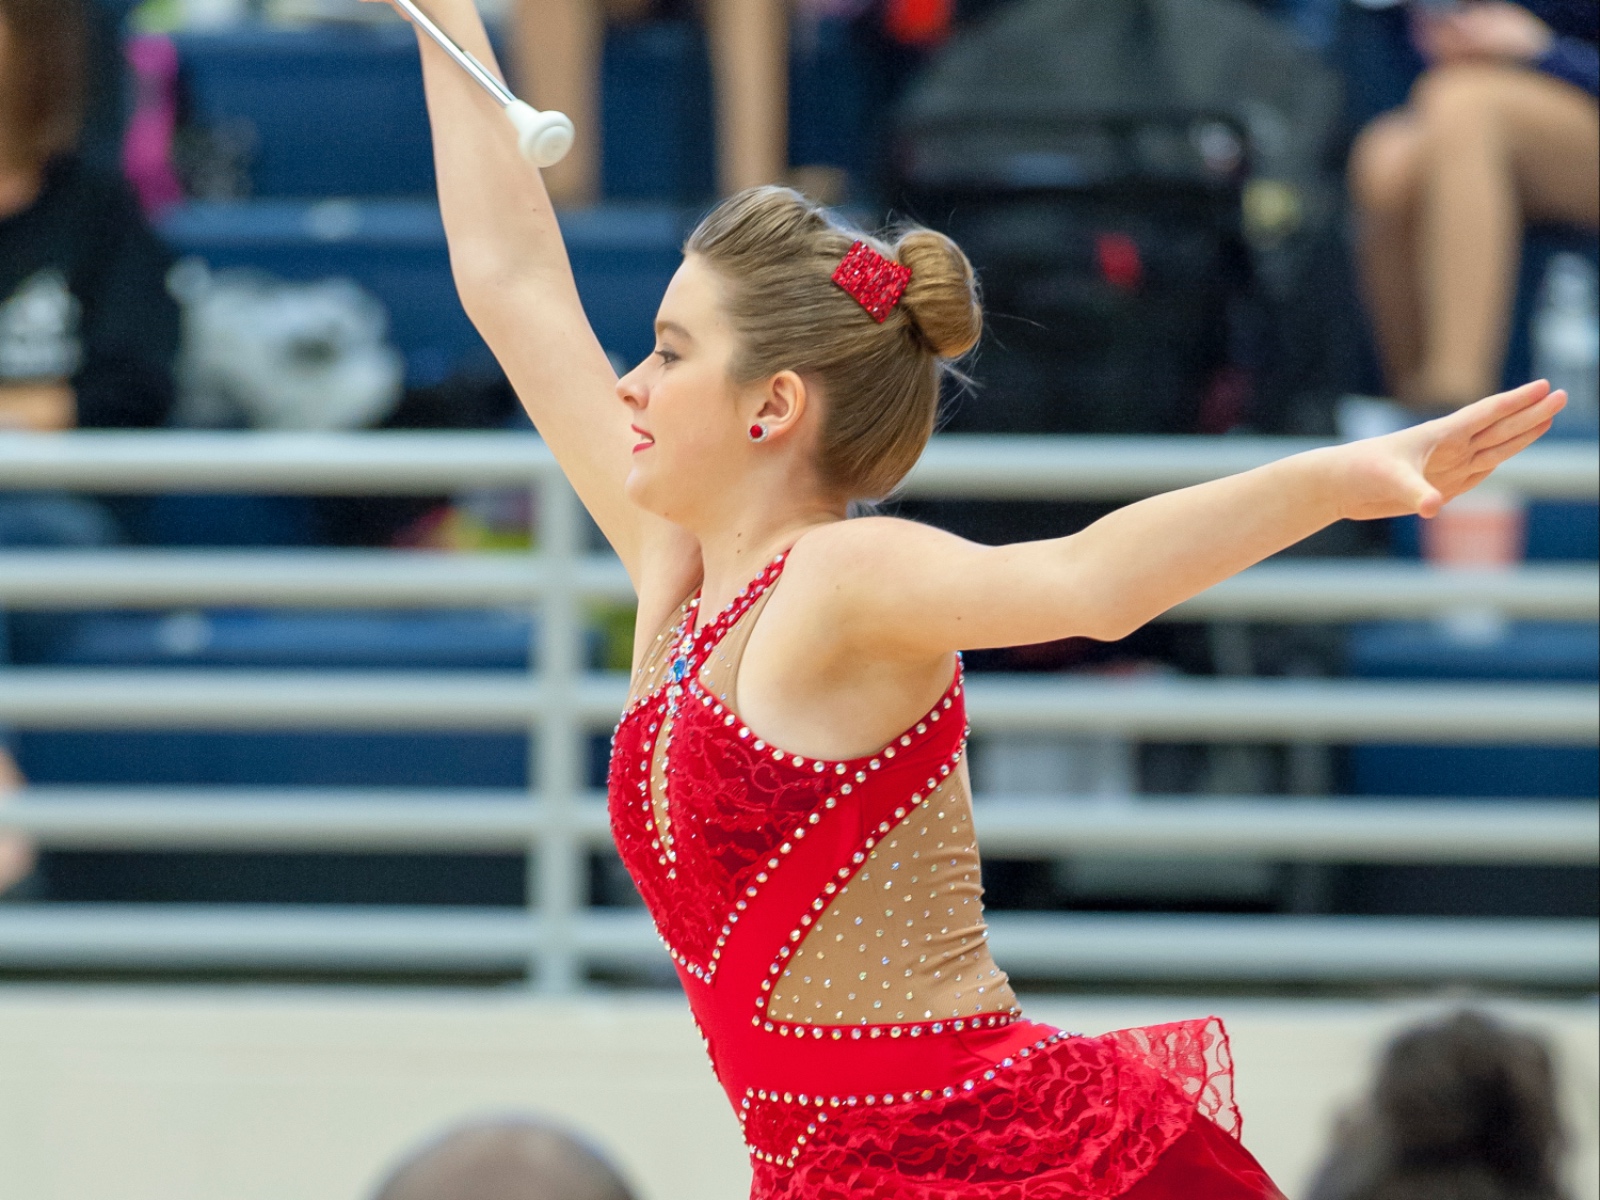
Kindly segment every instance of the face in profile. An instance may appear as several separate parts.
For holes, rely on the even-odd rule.
[[[633,457],[625,488],[628,497],[645,510],[681,523],[690,521],[725,494],[750,446],[739,412],[739,391],[728,374],[736,346],[735,335],[722,307],[720,281],[703,261],[692,255],[684,261],[669,284],[657,314],[655,351],[617,383],[617,392],[633,431]]]

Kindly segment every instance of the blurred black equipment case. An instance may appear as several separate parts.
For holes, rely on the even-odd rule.
[[[1338,80],[1291,33],[1240,0],[1019,0],[946,46],[907,95],[898,114],[895,155],[898,201],[914,216],[950,233],[967,250],[981,276],[991,332],[975,372],[982,385],[949,415],[947,428],[970,433],[1217,433],[1251,418],[1249,392],[1286,391],[1290,329],[1276,320],[1305,288],[1317,238],[1337,210],[1337,176],[1329,169],[1339,134]]]

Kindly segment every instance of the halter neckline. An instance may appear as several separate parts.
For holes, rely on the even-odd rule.
[[[692,627],[702,601],[703,583],[688,601],[690,624],[684,632],[696,645],[705,641],[708,650],[780,577],[792,546],[780,552],[761,569],[710,622],[698,630]]]

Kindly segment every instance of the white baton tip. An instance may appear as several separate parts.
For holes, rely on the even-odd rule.
[[[525,159],[540,168],[552,166],[562,160],[572,147],[575,135],[572,123],[566,115],[555,111],[539,111],[519,99],[505,106],[505,113],[517,131],[519,150]]]

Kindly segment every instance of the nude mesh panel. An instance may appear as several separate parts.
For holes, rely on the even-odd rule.
[[[734,694],[738,670],[748,641],[762,612],[775,589],[771,585],[731,627],[707,658],[697,676],[699,683],[725,705],[738,711]]]
[[[871,851],[857,873],[841,887],[779,976],[767,1008],[767,1018],[795,1024],[893,1024],[1016,1011],[1016,1000],[1005,974],[995,966],[988,947],[969,788],[964,764]]]
[[[630,705],[650,694],[667,681],[676,642],[672,635],[690,611],[690,603],[686,600],[673,613],[658,633],[654,641],[647,650],[634,675],[629,698]]]

